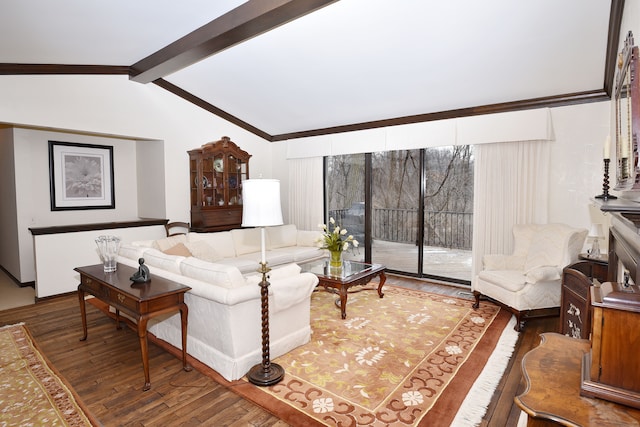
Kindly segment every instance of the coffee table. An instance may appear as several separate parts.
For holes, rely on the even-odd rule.
[[[82,342],[88,338],[85,302],[85,293],[89,293],[100,300],[114,307],[116,312],[116,326],[120,328],[120,314],[121,310],[133,316],[137,322],[137,330],[141,349],[145,383],[142,391],[147,391],[151,388],[149,369],[147,335],[147,321],[153,316],[176,311],[180,311],[182,332],[182,362],[184,371],[191,371],[191,367],[187,365],[187,332],[188,308],[184,301],[184,293],[192,288],[161,277],[153,275],[150,281],[145,283],[134,283],[129,279],[138,269],[118,263],[116,272],[108,273],[103,272],[103,264],[74,268],[76,272],[80,273],[80,283],[78,287],[78,292],[83,330]]]
[[[337,270],[329,266],[329,259],[320,259],[300,264],[303,272],[310,272],[316,275],[319,280],[319,285],[323,286],[325,290],[339,294],[340,298],[336,302],[337,306],[339,302],[342,320],[346,318],[346,306],[348,293],[353,292],[358,292],[366,289],[350,290],[353,286],[364,286],[377,276],[379,276],[379,283],[377,289],[378,294],[381,299],[384,296],[382,288],[386,280],[385,271],[385,266],[378,264],[370,264],[362,262],[344,260],[342,269]]]

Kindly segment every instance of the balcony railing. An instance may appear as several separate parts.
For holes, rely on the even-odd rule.
[[[424,245],[454,249],[471,250],[473,225],[473,213],[440,211],[425,211]],[[373,209],[372,215],[372,235],[373,239],[402,243],[410,243],[417,244],[417,239],[419,227],[417,209],[388,209]],[[364,237],[364,214],[363,210],[344,209],[329,211],[332,217],[358,239],[362,241]]]

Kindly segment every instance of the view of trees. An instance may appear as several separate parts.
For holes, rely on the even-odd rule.
[[[421,151],[424,151],[425,189],[424,193],[425,219],[425,245],[470,249],[473,202],[473,154],[471,146],[451,146],[414,150],[406,150],[371,153],[371,163],[373,239],[416,243],[417,231],[422,225],[418,223],[418,211],[421,194],[420,172],[423,166],[421,162]],[[365,165],[365,154],[354,154],[328,157],[326,183],[329,210],[333,216],[342,221],[345,227],[357,233],[363,232]]]

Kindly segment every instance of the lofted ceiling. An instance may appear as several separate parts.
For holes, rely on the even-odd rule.
[[[343,131],[540,106],[607,100],[613,75],[624,0],[340,0],[132,0],[3,0],[0,6],[0,74],[128,74],[136,84],[156,84],[271,141]]]

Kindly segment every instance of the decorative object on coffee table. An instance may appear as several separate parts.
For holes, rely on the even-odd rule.
[[[144,258],[139,258],[138,263],[139,261],[139,267],[137,272],[133,274],[130,278],[133,282],[138,283],[144,283],[150,281],[150,273],[148,267],[144,263]]]
[[[352,235],[347,235],[348,231],[336,224],[335,220],[332,216],[329,220],[329,225],[323,224],[319,226],[322,230],[322,236],[318,238],[318,242],[322,248],[327,249],[330,253],[330,267],[338,273],[343,264],[342,257],[342,252],[348,249],[351,244],[354,248],[358,247],[359,243]]]
[[[262,279],[260,283],[261,290],[262,350],[262,363],[251,368],[247,374],[248,381],[259,386],[268,386],[280,382],[284,376],[284,370],[281,366],[270,361],[269,324],[268,285],[267,274],[270,270],[267,266],[265,244],[265,226],[283,225],[280,201],[280,180],[268,179],[249,179],[243,182],[244,192],[243,216],[242,227],[261,227],[261,260],[258,272],[262,274]]]

